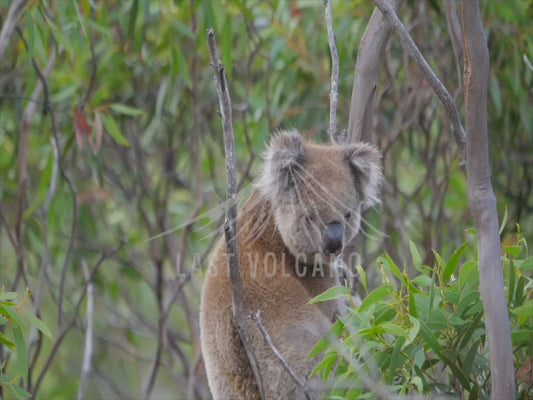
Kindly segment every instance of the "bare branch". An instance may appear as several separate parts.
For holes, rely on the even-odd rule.
[[[279,359],[285,369],[296,383],[303,388],[306,398],[309,399],[310,397],[308,392],[307,387],[306,381],[303,381],[291,368],[287,362],[283,357],[277,348],[273,343],[268,332],[264,326],[262,322],[261,315],[261,310],[258,310],[256,314],[251,314],[250,316],[256,323],[265,341],[278,359]]]
[[[3,26],[0,35],[0,59],[2,59],[5,51],[7,47],[11,36],[14,30],[17,25],[23,10],[28,1],[29,0],[14,0],[11,4],[6,18],[3,22]]]
[[[245,316],[245,310],[239,261],[239,249],[237,237],[237,216],[236,203],[237,193],[236,160],[230,96],[226,77],[224,64],[220,61],[214,35],[213,29],[208,29],[207,36],[212,64],[215,71],[215,82],[217,89],[222,119],[224,139],[227,177],[227,196],[228,208],[226,212],[225,229],[226,250],[232,293],[233,322],[238,332],[244,347],[256,381],[261,399],[265,399],[263,384],[251,337],[249,333]]]
[[[413,58],[424,74],[426,79],[437,95],[443,104],[447,112],[452,125],[456,141],[461,149],[464,149],[466,136],[460,118],[454,99],[450,94],[446,88],[433,71],[417,47],[391,5],[388,0],[373,0],[376,5],[383,14],[398,36],[404,50]]]
[[[448,32],[451,42],[455,60],[459,85],[462,92],[464,89],[463,75],[464,55],[461,27],[459,21],[456,10],[455,0],[444,0],[444,9],[448,30]]]
[[[473,217],[477,235],[480,290],[485,312],[485,322],[490,352],[491,383],[491,399],[514,399],[515,393],[513,356],[507,304],[502,271],[501,248],[496,200],[492,187],[489,160],[487,114],[487,98],[489,79],[489,54],[482,24],[478,1],[465,0],[461,1],[461,16],[466,63],[466,125],[468,133],[466,147],[466,166],[469,207]]]
[[[82,400],[86,398],[89,378],[91,367],[91,363],[93,348],[93,328],[94,306],[94,289],[92,281],[90,279],[89,269],[85,260],[81,261],[84,276],[87,282],[87,312],[86,321],[85,340],[82,365],[77,399]]]
[[[348,142],[355,142],[359,140],[371,141],[372,129],[372,123],[374,115],[374,98],[381,65],[383,58],[385,49],[391,33],[391,27],[386,21],[382,13],[375,8],[361,41],[355,66],[349,117],[348,130]],[[400,0],[392,0],[392,6],[395,10],[399,9],[400,4]]]
[[[332,63],[331,80],[330,103],[330,121],[328,131],[329,136],[332,143],[337,143],[346,139],[337,133],[337,114],[338,92],[339,64],[339,59],[333,27],[331,11],[331,0],[324,0],[326,21],[328,36],[328,40],[331,56]]]

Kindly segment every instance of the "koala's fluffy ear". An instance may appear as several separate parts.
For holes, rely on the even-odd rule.
[[[291,131],[282,131],[273,136],[269,146],[264,155],[264,168],[256,184],[262,194],[271,200],[275,199],[280,200],[294,193],[299,180],[302,179],[302,166],[306,157],[305,143],[301,136],[295,129]]]
[[[378,196],[383,179],[381,163],[381,156],[378,150],[373,146],[367,143],[359,142],[348,146],[345,150],[345,156],[350,168],[353,177],[356,190],[362,197],[363,209],[366,209],[376,204],[380,203]]]

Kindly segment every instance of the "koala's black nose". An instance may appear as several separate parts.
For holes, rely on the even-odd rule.
[[[323,251],[328,254],[339,254],[342,249],[343,241],[343,226],[338,222],[327,223],[325,229],[323,241]]]

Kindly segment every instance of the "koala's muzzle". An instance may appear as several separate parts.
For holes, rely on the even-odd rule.
[[[333,254],[338,255],[342,249],[343,243],[343,226],[338,222],[327,223],[326,225],[323,238],[323,251],[328,254]]]

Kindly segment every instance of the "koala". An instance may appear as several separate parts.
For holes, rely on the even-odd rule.
[[[358,143],[344,146],[312,144],[304,141],[298,131],[283,131],[274,135],[264,157],[264,165],[251,195],[240,210],[237,223],[240,252],[239,256],[244,300],[247,315],[261,311],[262,322],[272,341],[294,373],[304,380],[310,375],[315,363],[307,358],[311,350],[327,332],[335,318],[336,302],[309,304],[309,300],[338,283],[333,266],[341,254],[351,248],[360,227],[362,211],[377,203],[382,177],[379,151],[367,143]],[[225,243],[222,238],[213,253],[202,292],[200,316],[201,345],[210,389],[215,399],[259,399],[259,392],[243,346],[232,320],[232,300]],[[264,340],[256,323],[248,319],[248,323],[267,399],[305,398],[303,389],[293,380],[271,348]]]

